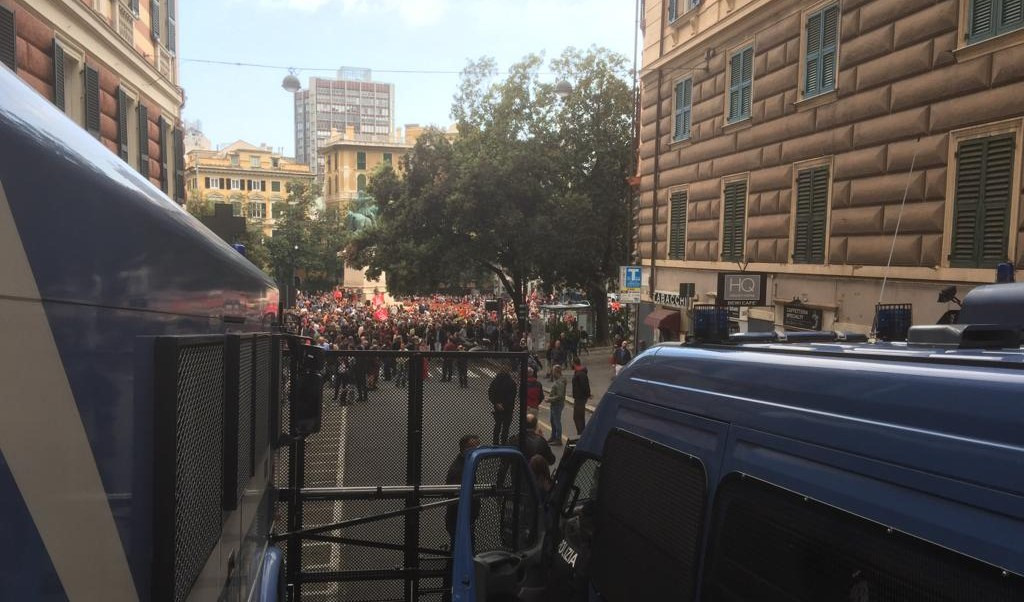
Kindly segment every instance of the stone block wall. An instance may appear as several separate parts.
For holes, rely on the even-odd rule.
[[[831,203],[828,227],[827,263],[835,265],[885,265],[898,220],[893,265],[929,267],[941,266],[947,186],[953,176],[949,162],[950,131],[1024,116],[1024,45],[1008,46],[970,59],[954,57],[961,4],[956,0],[845,0],[842,4],[836,93],[824,102],[798,102],[802,19],[800,11],[819,3],[772,1],[714,37],[695,52],[663,66],[660,73],[648,67],[641,84],[641,209],[640,250],[644,259],[650,257],[651,223],[658,242],[667,237],[667,202],[670,187],[689,187],[686,260],[719,261],[720,202],[723,176],[748,175],[746,257],[755,262],[788,264],[795,163],[831,157]],[[755,54],[751,118],[742,124],[725,125],[727,52],[752,39]],[[693,80],[692,137],[687,141],[672,143],[673,84],[687,75]],[[1024,262],[1024,210],[1014,229],[1018,263]],[[656,147],[660,147],[658,189],[655,196],[654,159]],[[660,243],[655,250],[656,258],[664,261],[666,249]],[[714,55],[705,62],[692,60],[710,50]],[[791,15],[779,14],[778,6],[790,7]],[[656,118],[657,101],[662,103],[660,124]]]

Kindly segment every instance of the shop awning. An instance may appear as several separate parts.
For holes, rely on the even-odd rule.
[[[678,332],[680,328],[681,315],[679,310],[659,308],[655,310],[644,319],[645,324],[654,328],[663,328],[672,331]]]

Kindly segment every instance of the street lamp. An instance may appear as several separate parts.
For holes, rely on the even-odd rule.
[[[294,69],[289,69],[289,73],[284,78],[282,82],[282,88],[289,93],[294,93],[301,89],[301,84],[298,78],[296,77]]]
[[[573,89],[572,85],[568,81],[562,80],[557,82],[554,89],[555,94],[563,101],[572,93]]]

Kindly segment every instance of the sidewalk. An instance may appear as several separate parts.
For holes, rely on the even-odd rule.
[[[585,353],[581,358],[583,364],[587,369],[593,398],[586,404],[587,421],[610,386],[613,375],[613,368],[611,364],[612,346],[591,349],[589,354]],[[568,382],[566,394],[567,402],[561,418],[562,426],[562,439],[563,443],[578,437],[572,417],[574,408],[572,399],[571,370],[566,370],[563,374]],[[538,421],[545,438],[549,437],[551,432],[550,417],[550,406],[546,403],[540,407]],[[549,395],[550,381],[542,376],[541,381],[545,390],[545,396]],[[553,446],[553,451],[557,459],[561,458],[563,446]],[[548,367],[545,360],[545,375]]]

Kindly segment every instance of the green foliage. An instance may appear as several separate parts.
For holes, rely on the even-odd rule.
[[[461,283],[485,270],[497,276],[517,305],[523,299],[527,281],[541,278],[546,285],[583,288],[598,308],[598,338],[608,331],[604,292],[626,257],[629,211],[627,179],[632,165],[631,121],[634,104],[623,57],[598,47],[583,51],[570,48],[549,64],[557,80],[567,80],[575,90],[564,102],[554,94],[554,84],[541,81],[538,75],[545,63],[542,56],[530,55],[511,67],[505,79],[496,81],[495,61],[485,57],[466,66],[451,109],[460,135],[451,143],[441,130],[427,130],[404,159],[404,178],[387,168],[373,175],[369,190],[378,201],[379,217],[375,226],[356,235],[347,251],[353,264],[367,268],[372,278],[386,271],[390,290],[397,294],[436,291],[441,283]]]
[[[281,281],[288,281],[294,272],[304,277],[303,289],[330,288],[339,281],[343,274],[343,265],[340,253],[346,244],[348,237],[344,218],[333,210],[317,212],[315,202],[320,195],[320,188],[316,185],[296,181],[287,183],[288,202],[274,205],[280,212],[273,236],[266,241],[269,271]]]

